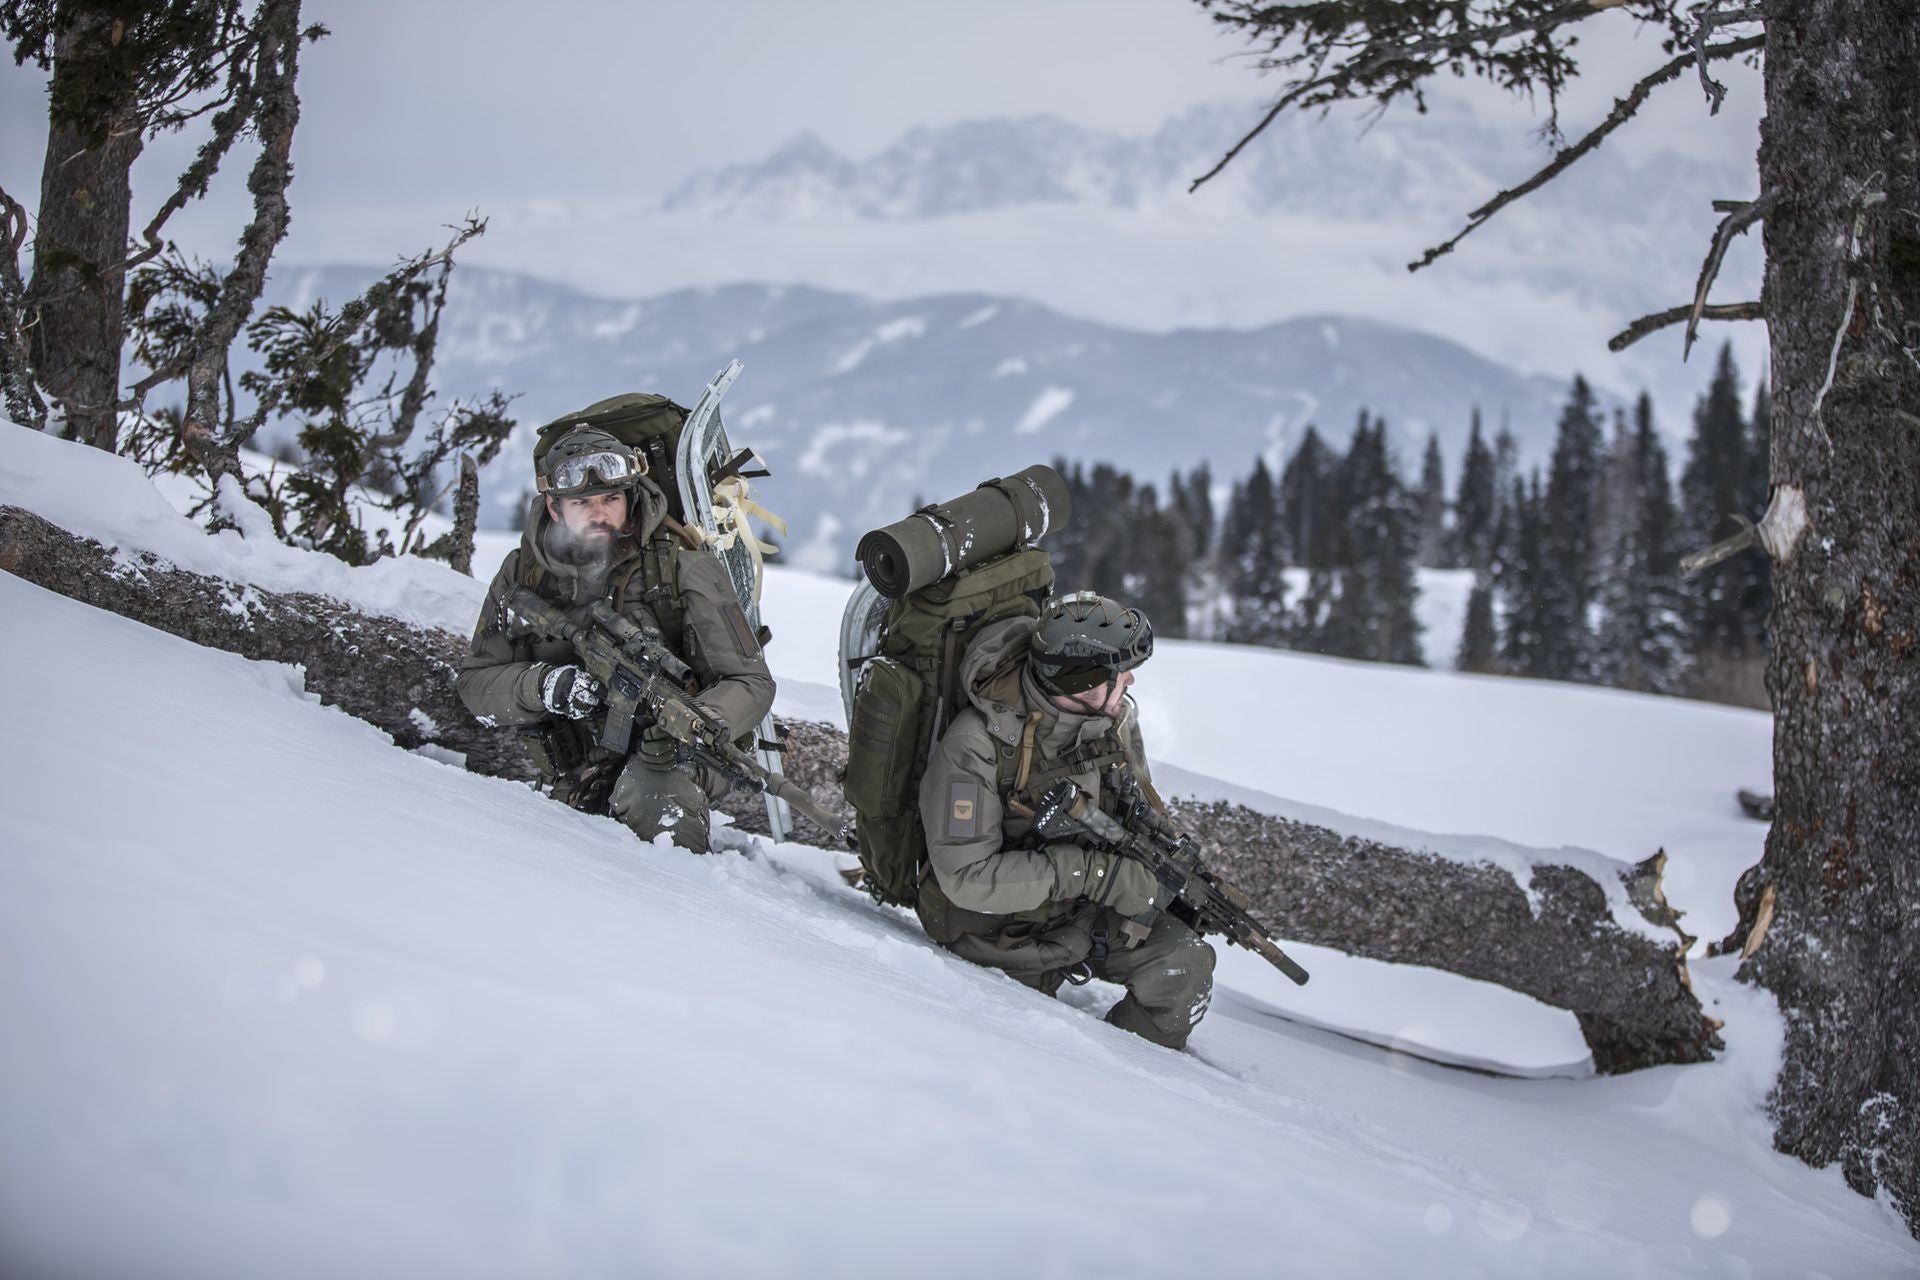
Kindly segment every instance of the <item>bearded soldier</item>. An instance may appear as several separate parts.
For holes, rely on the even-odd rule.
[[[752,730],[773,704],[775,685],[725,570],[714,556],[694,550],[647,470],[647,458],[598,428],[576,427],[555,441],[536,467],[538,498],[529,513],[521,544],[503,563],[491,586],[457,684],[464,703],[482,723],[520,727],[543,779],[557,799],[589,812],[610,812],[645,839],[667,831],[676,845],[700,853],[709,849],[709,806],[728,786],[707,769],[682,760],[672,737],[650,724],[636,737],[634,752],[623,759],[599,744],[607,691],[577,663],[571,643],[541,633],[511,610],[514,590],[526,586],[579,620],[601,599],[641,629],[656,631],[694,673],[693,702],[728,726]]]
[[[1041,840],[1031,827],[1034,800],[1062,779],[1070,779],[1107,808],[1126,773],[1150,796],[1151,783],[1129,688],[1152,649],[1151,627],[1142,613],[1088,591],[1050,602],[1037,621],[1017,617],[989,625],[970,643],[958,679],[969,705],[956,716],[932,755],[918,798],[930,863],[920,882],[916,911],[933,940],[971,961],[1004,970],[1023,983],[1053,995],[1064,980],[1079,983],[1097,977],[1125,985],[1129,993],[1106,1013],[1106,1020],[1164,1046],[1181,1048],[1208,1007],[1215,952],[1192,928],[1162,911],[1162,889],[1143,863],[1079,843]]]

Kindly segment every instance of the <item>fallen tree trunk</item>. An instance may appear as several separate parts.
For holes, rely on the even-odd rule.
[[[1656,924],[1674,927],[1671,944],[1619,927],[1604,888],[1583,870],[1556,864],[1535,865],[1525,888],[1506,870],[1340,834],[1327,828],[1273,817],[1234,803],[1170,801],[1175,821],[1202,841],[1210,865],[1250,895],[1257,915],[1287,939],[1325,945],[1356,956],[1431,967],[1506,986],[1575,1013],[1599,1071],[1609,1072],[1708,1059],[1720,1040],[1690,989],[1683,957],[1688,942],[1658,889],[1663,854],[1620,873],[1631,900]],[[403,748],[431,744],[463,754],[472,771],[522,780],[532,774],[511,732],[481,727],[467,715],[456,694],[453,675],[467,644],[463,637],[357,612],[324,596],[267,592],[116,554],[17,508],[0,507],[0,568],[62,594],[213,648],[304,667],[309,691],[388,732]],[[827,725],[783,720],[786,772],[831,811],[851,818],[838,782],[846,761],[845,735]],[[766,831],[764,808],[758,796],[736,793],[720,805],[745,831]]]
[[[453,677],[468,644],[465,638],[357,611],[336,600],[306,593],[275,593],[189,572],[142,554],[115,553],[20,508],[0,506],[0,568],[36,585],[202,645],[257,659],[304,666],[307,691],[390,734],[398,745],[412,749],[429,743],[465,755],[468,769],[523,780],[534,776],[523,751],[510,733],[482,728],[471,719],[457,695]]]

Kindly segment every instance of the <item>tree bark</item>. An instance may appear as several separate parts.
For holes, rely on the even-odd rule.
[[[510,731],[483,729],[473,721],[458,697],[453,677],[468,648],[466,638],[357,612],[334,599],[303,593],[274,593],[188,572],[144,556],[129,560],[19,508],[0,506],[0,568],[45,588],[202,645],[252,658],[304,666],[308,691],[389,733],[400,747],[413,748],[430,743],[465,755],[469,770],[524,780],[534,776],[522,749]]]
[[[1885,1191],[1920,1236],[1920,69],[1920,14],[1909,0],[1767,0],[1766,113],[1759,156],[1762,190],[1778,197],[1765,225],[1772,373],[1772,483],[1804,499],[1805,523],[1775,537],[1769,685],[1776,711],[1774,819],[1758,878],[1771,893],[1772,921],[1739,974],[1776,995],[1786,1022],[1785,1064],[1771,1099],[1778,1147],[1820,1167],[1838,1161],[1849,1184],[1865,1195]]]
[[[90,120],[80,120],[56,111],[50,114],[27,312],[33,361],[41,386],[63,411],[67,436],[111,452],[116,448],[121,350],[125,337],[125,266],[129,244],[132,165],[143,149],[143,125],[138,117],[134,81],[106,72],[120,28],[112,13],[90,8],[80,11],[56,41],[50,92],[57,103],[82,97],[70,82],[86,85],[97,95],[108,85],[119,86],[119,100],[90,103]]]

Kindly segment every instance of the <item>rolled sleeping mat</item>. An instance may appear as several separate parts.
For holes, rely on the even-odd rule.
[[[1019,546],[1029,545],[1070,520],[1071,501],[1064,479],[1049,466],[1037,464],[1009,476],[988,480],[963,497],[926,506],[904,519],[864,534],[855,553],[874,589],[889,598],[899,598],[930,585],[958,571],[979,565]]]

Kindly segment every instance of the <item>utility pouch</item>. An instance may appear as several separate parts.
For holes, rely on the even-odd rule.
[[[913,766],[921,741],[919,724],[924,683],[916,673],[884,656],[868,662],[855,697],[845,794],[852,807],[862,815],[891,819],[917,806],[919,770]]]
[[[540,777],[544,780],[551,781],[562,776],[582,762],[584,755],[575,736],[563,725],[543,723],[520,730],[521,741]]]

